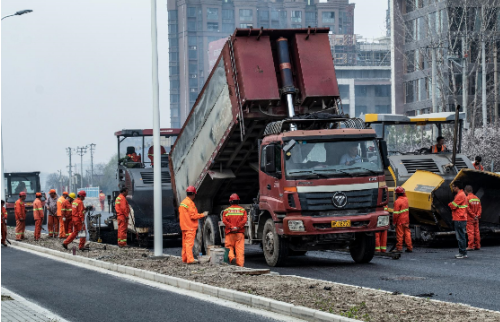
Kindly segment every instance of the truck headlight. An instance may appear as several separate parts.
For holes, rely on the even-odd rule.
[[[305,228],[302,220],[289,220],[288,223],[288,227],[290,231],[305,231]]]
[[[389,225],[389,216],[379,216],[377,222],[377,227],[380,227]]]

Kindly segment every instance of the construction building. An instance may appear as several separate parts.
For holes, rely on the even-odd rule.
[[[196,99],[210,71],[210,63],[218,49],[216,45],[209,49],[209,44],[228,37],[237,28],[290,28],[329,27],[333,34],[344,35],[341,37],[353,38],[354,14],[354,5],[347,0],[332,0],[324,2],[317,0],[283,0],[279,1],[265,0],[167,0],[168,18],[170,99],[171,128],[181,127]],[[344,57],[344,53],[336,52],[334,57]],[[344,50],[348,50],[354,51],[351,47]]]

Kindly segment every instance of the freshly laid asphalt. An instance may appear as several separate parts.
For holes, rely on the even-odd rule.
[[[68,264],[11,248],[2,248],[1,255],[2,263],[1,267],[2,281],[2,286],[51,311],[69,321],[178,321],[215,321],[231,319],[237,319],[243,321],[275,321],[268,318],[250,312],[246,312],[234,309],[145,285],[121,278]]]
[[[270,269],[283,275],[294,275],[378,289],[445,301],[463,303],[478,307],[500,311],[500,242],[489,243],[479,251],[469,252],[468,259],[455,259],[454,255],[459,252],[453,241],[444,247],[415,247],[413,253],[403,253],[399,260],[376,257],[368,264],[355,264],[349,254],[325,252],[309,252],[304,256],[290,256],[286,267],[274,267]],[[260,247],[246,245],[245,267],[254,268],[269,268],[266,263]],[[175,242],[171,242],[168,248],[163,249],[165,253],[179,255],[181,250]]]

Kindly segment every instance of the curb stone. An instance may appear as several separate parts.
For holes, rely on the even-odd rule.
[[[77,255],[72,255],[59,251],[38,246],[15,241],[11,241],[13,246],[24,248],[69,260],[83,263],[92,266],[102,268],[127,275],[130,275],[184,289],[208,295],[222,299],[243,304],[258,309],[275,312],[283,315],[295,317],[309,321],[349,322],[360,321],[324,312],[275,300],[268,298],[254,295],[191,281],[171,276],[160,274],[154,272],[97,260]]]

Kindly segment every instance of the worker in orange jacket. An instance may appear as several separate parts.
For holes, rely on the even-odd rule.
[[[7,247],[6,241],[7,233],[7,221],[8,215],[7,211],[5,207],[5,201],[3,200],[1,200],[1,244]]]
[[[481,216],[482,210],[480,199],[475,195],[474,196],[472,186],[467,185],[464,190],[466,195],[468,204],[467,211],[467,223],[466,228],[468,239],[468,244],[467,251],[474,250],[480,250],[480,241],[479,220]]]
[[[481,165],[482,157],[480,156],[476,156],[475,159],[475,163],[474,161],[473,165],[475,169],[475,170],[484,171],[484,167]]]
[[[57,215],[57,194],[55,189],[51,189],[49,192],[49,196],[46,201],[46,206],[48,213],[48,227],[49,237],[57,237],[59,233],[59,218]]]
[[[377,252],[386,253],[387,247],[387,230],[384,231],[375,233],[375,252]],[[384,211],[388,211],[388,207],[386,205],[384,208]]]
[[[196,190],[194,186],[189,186],[186,190],[187,196],[181,203],[179,207],[179,215],[180,227],[182,231],[182,262],[189,264],[198,263],[194,259],[193,253],[192,251],[198,227],[198,219],[208,216],[208,211],[206,211],[202,214],[199,214],[193,200],[195,199],[196,194]]]
[[[243,267],[244,263],[244,235],[245,225],[247,222],[247,213],[245,209],[239,205],[240,198],[235,192],[229,197],[229,202],[231,206],[225,209],[222,216],[223,222],[225,226],[225,247],[229,249],[228,259],[231,264]]]
[[[466,245],[467,247],[466,238],[467,212],[468,205],[467,202],[467,198],[463,190],[462,191],[463,186],[461,181],[457,180],[453,182],[452,187],[453,192],[456,193],[454,200],[448,204],[452,211],[452,219],[453,221],[459,248],[459,254],[456,255],[455,258],[460,259],[467,258],[467,254]]]
[[[431,153],[437,153],[446,151],[447,149],[446,145],[444,145],[444,137],[440,136],[438,136],[436,140],[436,144],[432,146],[431,147]]]
[[[85,231],[85,226],[84,222],[85,214],[85,207],[83,202],[86,196],[86,191],[82,190],[78,192],[78,197],[73,201],[72,206],[72,221],[74,226],[74,230],[69,236],[63,243],[63,248],[68,249],[67,245],[71,243],[77,236],[80,231]],[[86,249],[85,245],[86,241],[86,237],[81,237],[79,244],[79,249],[82,250]]]
[[[25,239],[25,229],[26,211],[24,201],[26,198],[26,192],[23,191],[19,193],[19,198],[15,203],[14,209],[15,211],[16,226],[15,230],[16,236],[16,240],[19,241]]]
[[[101,211],[104,211],[105,202],[106,198],[106,195],[102,192],[104,191],[100,190],[99,197],[100,204],[101,208]]]
[[[59,226],[59,238],[67,238],[64,236],[66,236],[64,228],[64,223],[62,219],[62,210],[64,202],[68,196],[68,192],[64,191],[62,194],[62,196],[57,199],[57,214]]]
[[[74,193],[70,193],[67,199],[65,199],[63,204],[61,214],[62,212],[62,219],[64,227],[65,237],[67,238],[73,232],[72,211],[72,204],[75,198],[76,198],[76,194]]]
[[[398,253],[402,252],[403,246],[403,242],[406,243],[407,248],[405,252],[412,252],[413,250],[411,235],[411,232],[409,226],[409,205],[408,200],[403,187],[398,186],[395,190],[397,200],[394,202],[393,219],[393,223],[396,227],[396,236],[397,240],[396,249],[392,251]]]
[[[115,203],[115,208],[117,216],[118,226],[118,247],[127,247],[127,237],[128,223],[130,208],[126,197],[128,193],[128,188],[124,187],[120,190],[120,195],[116,198]]]
[[[36,197],[33,203],[33,215],[35,223],[34,238],[35,241],[38,241],[40,239],[43,220],[44,218],[44,210],[43,205],[41,200],[42,196],[42,192],[36,192]]]
[[[151,164],[153,167],[154,163],[154,146],[152,145],[148,150],[148,156],[151,161]],[[161,146],[161,155],[165,155],[166,153],[165,147]]]

